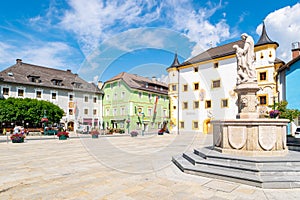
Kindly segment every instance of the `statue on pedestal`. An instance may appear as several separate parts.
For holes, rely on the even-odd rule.
[[[240,48],[238,45],[234,45],[233,48],[236,49],[237,65],[237,72],[238,76],[237,81],[237,85],[238,85],[245,82],[254,82],[256,79],[256,73],[255,69],[253,65],[255,53],[254,55],[254,41],[252,37],[245,33],[244,32],[241,36],[242,40],[246,41],[245,42],[244,48]]]

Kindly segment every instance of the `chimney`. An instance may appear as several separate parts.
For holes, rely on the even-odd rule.
[[[22,59],[16,59],[16,64],[20,64],[21,66],[22,62]]]
[[[292,45],[292,59],[293,59],[299,56],[300,54],[300,42],[293,42]]]
[[[68,69],[66,71],[71,73],[71,71],[72,70]]]
[[[157,80],[155,76],[153,76],[152,79],[153,82],[156,82]]]

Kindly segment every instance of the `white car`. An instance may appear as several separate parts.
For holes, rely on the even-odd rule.
[[[87,134],[91,131],[91,127],[88,125],[81,125],[77,128],[76,132],[79,133],[83,134]]]
[[[295,130],[295,135],[300,135],[300,127],[297,127],[296,132]]]

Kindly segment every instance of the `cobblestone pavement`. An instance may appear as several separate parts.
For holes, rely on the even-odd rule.
[[[202,134],[194,135],[190,134],[178,135],[167,134],[162,136],[154,135],[150,136],[128,137],[101,137],[94,139],[87,137],[79,138],[73,137],[63,142],[54,138],[46,140],[35,139],[29,139],[20,144],[0,142],[0,199],[128,199],[210,199],[238,199],[254,199],[258,200],[269,199],[299,199],[300,189],[287,190],[273,189],[263,189],[236,183],[186,174],[182,173],[171,161],[172,156],[180,154],[186,151],[190,151],[195,147],[211,144],[211,136]]]

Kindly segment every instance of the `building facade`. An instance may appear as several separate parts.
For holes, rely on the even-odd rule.
[[[123,72],[105,82],[102,88],[104,92],[103,105],[103,118],[106,129],[121,129],[127,132],[131,130],[141,130],[142,133],[149,132],[156,132],[162,126],[163,122],[169,120],[169,111],[168,88],[166,84],[158,81],[154,78],[150,79],[136,75]]]
[[[102,121],[102,99],[103,93],[96,85],[87,82],[82,79],[76,74],[74,74],[69,70],[64,71],[31,64],[23,63],[21,59],[17,59],[16,64],[0,72],[0,82],[1,94],[3,98],[7,98],[11,97],[18,98],[30,98],[49,101],[58,106],[64,110],[64,115],[61,121],[66,127],[72,130],[76,129],[81,124],[85,124],[99,128]]]
[[[278,86],[280,91],[279,100],[283,100],[288,102],[287,108],[290,109],[296,109],[300,110],[300,92],[299,88],[300,82],[299,76],[300,78],[300,42],[295,42],[292,46],[292,60],[287,63],[279,68],[278,71]],[[300,126],[300,117],[297,118],[291,123],[290,132],[292,135],[295,131],[297,126]]]
[[[235,91],[237,76],[237,66],[236,53],[233,46],[237,45],[242,48],[244,47],[244,41],[240,40],[220,46],[212,48],[180,64],[179,63],[176,55],[172,64],[167,70],[169,74],[169,86],[171,129],[172,131],[181,133],[188,132],[200,132],[207,133],[211,131],[210,121],[213,119],[235,119],[238,112],[237,103],[237,95]],[[258,84],[260,90],[257,95],[257,99],[259,104],[259,109],[262,115],[266,114],[269,108],[268,106],[273,104],[274,97],[277,97],[276,76],[276,69],[283,65],[282,61],[276,58],[276,49],[279,45],[270,39],[267,34],[264,24],[261,36],[255,47],[255,54],[256,58],[254,64],[257,72]]]

